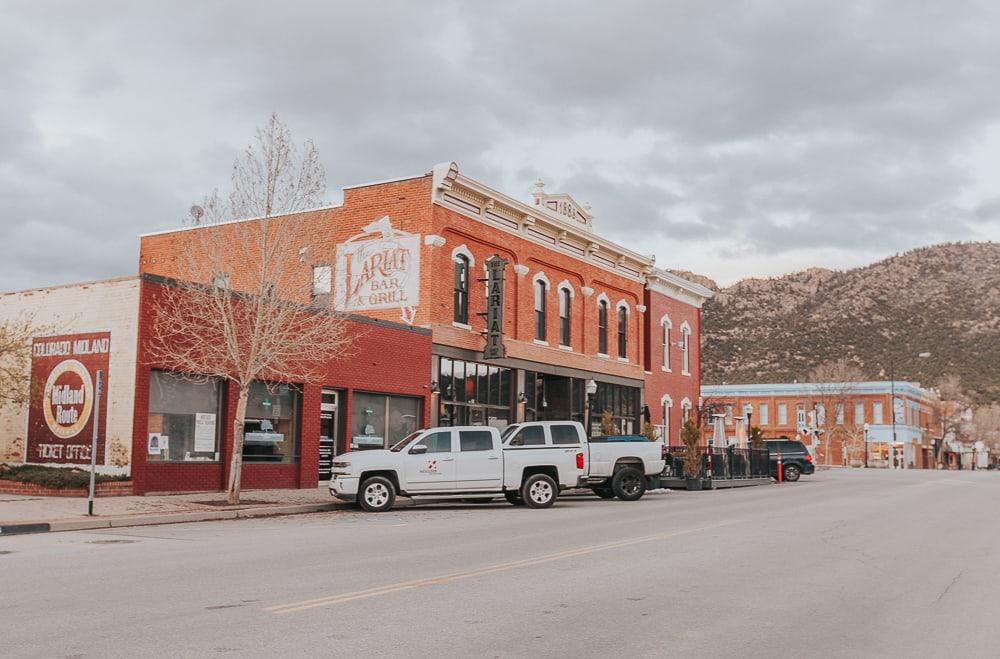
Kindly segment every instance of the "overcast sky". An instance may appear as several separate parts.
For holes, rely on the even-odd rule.
[[[456,160],[463,172],[526,201],[536,178],[593,206],[597,231],[643,253],[655,253],[658,266],[699,271],[724,283],[815,266],[850,268],[908,248],[943,241],[1000,238],[1000,2],[704,2],[341,2],[196,3],[44,2],[34,0],[0,7],[0,221],[3,231],[0,291],[130,274],[137,270],[137,234],[179,225],[191,204],[213,188],[227,186],[231,162],[272,110],[283,116],[297,140],[314,139],[327,169],[328,200],[339,203],[343,185],[427,172],[435,162]]]

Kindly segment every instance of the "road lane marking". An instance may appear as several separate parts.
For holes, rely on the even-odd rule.
[[[267,607],[264,611],[279,615],[323,607],[425,587],[445,584],[460,580],[490,575],[499,572],[538,565],[613,549],[661,540],[718,528],[736,523],[740,520],[730,520],[711,525],[676,531],[666,532],[595,545],[587,546],[486,567],[394,584],[336,595]]]

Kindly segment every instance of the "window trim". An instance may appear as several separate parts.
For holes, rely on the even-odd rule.
[[[469,283],[472,265],[471,259],[463,253],[453,254],[454,272],[453,297],[453,323],[469,327]],[[464,274],[464,282],[459,276]]]
[[[559,296],[560,343],[560,347],[571,347],[572,343],[572,300],[574,296],[573,289],[568,283],[564,281],[559,284],[557,288]],[[565,304],[565,314],[562,312]]]

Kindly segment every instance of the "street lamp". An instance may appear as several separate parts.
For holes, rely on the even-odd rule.
[[[586,428],[588,437],[592,436],[592,404],[593,398],[597,391],[597,384],[594,379],[588,379],[585,385],[585,391],[587,403],[586,416]]]
[[[894,465],[896,441],[897,443],[896,418],[895,376],[894,371],[894,355],[889,354],[890,379],[891,397],[890,406],[892,433],[892,444],[889,451],[888,459],[890,468]],[[917,357],[923,359],[931,356],[931,351],[917,353]],[[867,444],[866,446],[866,458],[867,456]]]

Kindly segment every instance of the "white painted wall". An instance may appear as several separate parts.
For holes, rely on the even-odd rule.
[[[33,314],[34,323],[49,328],[39,336],[72,334],[90,332],[111,332],[111,346],[109,360],[105,463],[101,471],[119,473],[128,471],[131,457],[139,298],[139,277],[130,277],[103,281],[0,294],[0,321],[14,319],[24,314]],[[28,404],[21,406],[8,405],[0,409],[0,462],[21,463],[25,461],[25,436],[27,428]],[[29,386],[27,370],[24,383],[25,392]]]

